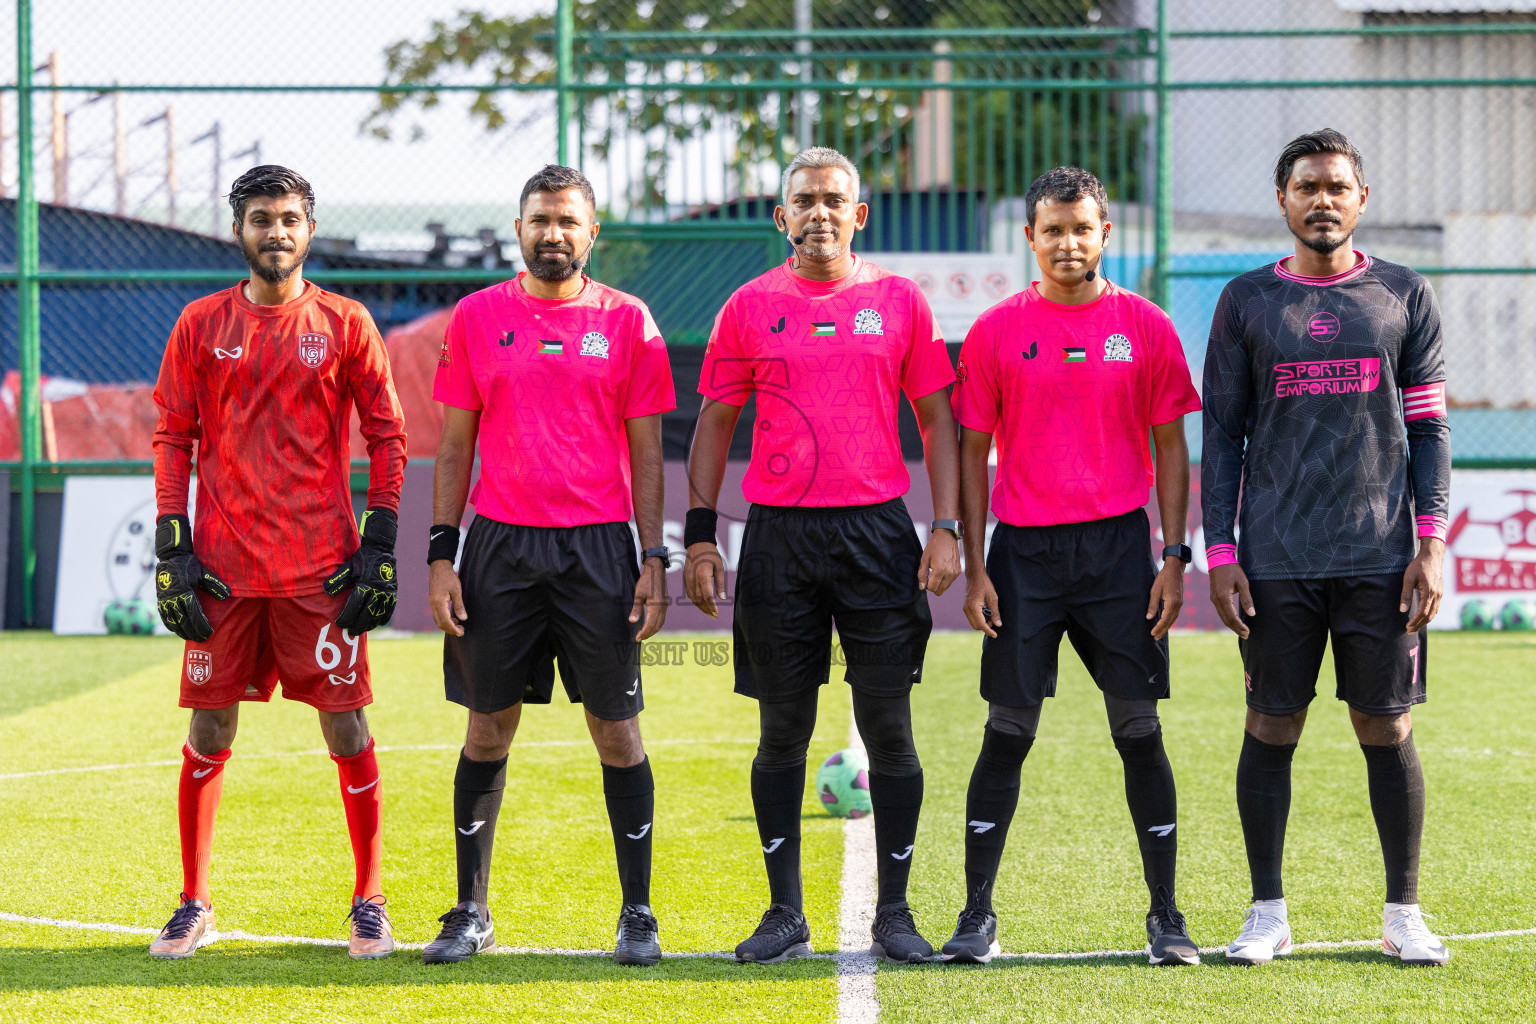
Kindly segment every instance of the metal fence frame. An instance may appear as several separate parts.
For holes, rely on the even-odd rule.
[[[21,461],[0,466],[14,475],[20,496],[18,531],[21,551],[23,622],[35,623],[36,505],[37,487],[76,473],[148,472],[150,462],[44,462],[41,449],[39,286],[68,283],[227,281],[228,270],[114,270],[40,269],[33,147],[33,99],[37,94],[62,92],[393,93],[553,92],[556,97],[558,162],[571,162],[570,132],[579,129],[578,96],[616,90],[614,84],[581,81],[575,47],[574,0],[558,0],[553,45],[557,64],[554,84],[514,83],[499,85],[238,85],[40,85],[32,82],[32,0],[16,0],[16,83],[0,89],[18,94],[18,196],[15,271],[0,271],[0,281],[18,289]],[[1155,27],[987,30],[986,35],[1034,39],[1126,38],[1151,55],[1156,73],[1148,80],[968,80],[924,83],[922,88],[960,91],[1010,87],[1049,90],[1139,92],[1152,95],[1155,128],[1151,185],[1153,204],[1152,298],[1167,309],[1174,279],[1233,277],[1226,269],[1175,269],[1170,262],[1173,227],[1173,119],[1167,115],[1173,94],[1196,91],[1406,88],[1536,88],[1536,77],[1335,79],[1171,80],[1170,47],[1177,40],[1305,38],[1437,35],[1497,36],[1536,33],[1536,22],[1427,25],[1385,24],[1338,28],[1172,30],[1166,0],[1157,0]],[[305,274],[320,282],[496,282],[506,275],[498,270],[420,268],[409,270],[314,269]],[[868,40],[865,30],[788,30],[710,35],[719,42],[776,40],[803,43]],[[830,84],[799,77],[745,82],[667,83],[655,87],[676,90],[797,92]],[[1515,265],[1482,267],[1444,266],[1414,268],[1426,274],[1531,275],[1536,268]],[[698,33],[613,33],[581,37],[588,42],[698,40]],[[882,38],[939,42],[967,34],[945,29],[883,30]],[[1536,460],[1458,460],[1458,467],[1531,468]],[[913,88],[914,80],[859,80],[859,88]],[[708,233],[753,225],[713,223],[672,230]],[[638,226],[609,224],[604,237],[635,237]],[[652,88],[643,84],[625,84],[622,88]]]

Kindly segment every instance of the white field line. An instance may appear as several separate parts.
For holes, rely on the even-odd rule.
[[[875,984],[877,961],[869,952],[876,895],[876,852],[872,817],[845,820],[843,824],[843,850],[837,962],[837,1024],[878,1024],[879,1006]],[[850,715],[848,746],[862,751],[866,748]]]
[[[179,758],[141,762],[57,768],[0,774],[0,780],[7,780],[79,773],[95,773],[146,768],[180,766],[183,760]],[[712,740],[704,739],[678,738],[646,741],[646,746],[704,745],[715,744],[757,744],[757,739],[736,738]],[[376,745],[376,753],[422,751],[455,751],[461,749],[462,743],[448,744]],[[231,759],[237,761],[260,759],[315,757],[328,754],[324,748],[312,750],[240,754]],[[564,747],[590,747],[590,740],[553,740],[515,743],[513,749]]]
[[[155,937],[157,928],[102,922],[87,922],[0,912],[0,922],[72,930]],[[346,940],[284,935],[265,935],[236,930],[220,930],[219,940],[240,941],[267,944],[339,947],[346,945]],[[873,980],[874,961],[863,950],[831,954],[813,954],[812,959],[831,959],[837,961],[839,969],[839,1020],[875,1020],[874,1016],[860,1017],[858,1006],[847,1006],[848,1016],[844,1016],[843,979],[860,976],[844,972],[844,965],[867,959],[869,972],[861,976]],[[1102,950],[1096,951],[1044,953],[1002,953],[998,960],[1083,960],[1145,956],[1145,950]],[[601,957],[611,955],[608,950],[499,946],[493,951],[498,954]],[[1442,939],[1450,943],[1536,935],[1536,927],[1444,935]],[[1294,944],[1297,950],[1377,947],[1380,939],[1334,940],[1313,941]],[[734,959],[732,952],[663,953],[668,959]],[[419,950],[426,944],[400,942],[396,949]],[[1220,953],[1225,947],[1203,947],[1202,954]],[[874,1013],[879,1012],[871,991],[870,1001],[865,1004]],[[869,933],[860,933],[859,943]]]

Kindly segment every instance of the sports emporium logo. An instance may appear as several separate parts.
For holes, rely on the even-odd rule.
[[[1131,343],[1128,337],[1122,334],[1117,333],[1109,336],[1104,342],[1104,361],[1113,361],[1131,362],[1133,357]]]
[[[196,685],[203,685],[211,678],[212,670],[212,657],[210,651],[193,649],[188,651],[186,659],[186,673],[189,681]]]
[[[1339,335],[1341,327],[1339,319],[1332,313],[1324,311],[1315,314],[1308,320],[1308,335],[1312,340],[1323,343],[1331,342]]]
[[[312,369],[318,369],[326,359],[329,339],[326,335],[317,333],[306,333],[298,336],[298,354],[301,362]]]
[[[1276,364],[1276,398],[1297,397],[1306,395],[1351,394],[1377,390],[1380,380],[1380,358],[1362,358],[1358,359],[1316,361]]]
[[[589,332],[582,337],[581,342],[580,354],[584,356],[590,356],[609,359],[609,341],[601,332]]]
[[[883,321],[879,312],[873,309],[867,308],[859,311],[855,316],[853,331],[853,335],[883,335]]]

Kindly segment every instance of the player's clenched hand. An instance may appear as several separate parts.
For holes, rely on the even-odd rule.
[[[398,585],[394,552],[398,526],[395,514],[387,509],[369,508],[364,512],[359,528],[361,545],[348,562],[330,575],[324,583],[325,593],[335,597],[349,586],[353,588],[335,624],[355,636],[390,622],[397,600]]]
[[[1406,628],[1408,633],[1416,633],[1435,618],[1443,595],[1443,582],[1442,569],[1444,549],[1444,542],[1434,538],[1422,538],[1419,552],[1405,573],[1399,611],[1406,612],[1410,610],[1412,595],[1417,591],[1419,600],[1417,608]]]
[[[1212,603],[1223,623],[1242,639],[1249,637],[1249,628],[1239,615],[1237,605],[1240,600],[1242,612],[1249,616],[1255,615],[1248,580],[1240,565],[1235,562],[1210,569],[1210,594]]]
[[[722,558],[716,545],[708,541],[700,541],[688,546],[684,571],[685,591],[690,601],[711,618],[719,618],[717,602],[725,599],[725,571]]]
[[[953,534],[948,529],[933,531],[923,552],[918,571],[919,587],[935,595],[942,595],[959,575],[961,570],[958,543]]]
[[[1178,617],[1182,608],[1184,585],[1184,564],[1180,559],[1171,557],[1165,560],[1163,568],[1158,574],[1150,591],[1148,608],[1146,614],[1148,620],[1158,617],[1150,634],[1160,641],[1168,632]],[[1160,603],[1162,609],[1160,617],[1158,611]]]
[[[631,623],[644,621],[636,637],[637,641],[645,640],[659,631],[665,622],[667,607],[665,576],[666,565],[658,556],[645,560],[634,594],[634,606],[629,617]]]
[[[1002,627],[1002,622],[998,608],[999,600],[993,584],[984,569],[980,569],[968,576],[967,590],[963,607],[966,618],[974,630],[983,631],[990,637],[997,638],[996,627]]]
[[[467,612],[464,605],[460,580],[450,560],[441,559],[431,562],[429,572],[429,602],[435,623],[442,632],[463,637],[464,629],[461,623],[467,620]]]
[[[221,602],[230,596],[229,586],[203,565],[193,552],[190,520],[186,515],[161,516],[157,521],[155,550],[157,555],[156,578],[157,606],[161,620],[170,631],[185,640],[199,643],[208,641],[214,629],[202,609],[194,589],[201,588]]]

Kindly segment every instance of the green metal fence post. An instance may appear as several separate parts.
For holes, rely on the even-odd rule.
[[[571,90],[572,80],[574,21],[573,12],[573,0],[557,0],[556,15],[557,161],[561,166],[569,166],[568,151],[568,132],[571,120],[573,95]]]
[[[18,338],[20,381],[21,484],[19,517],[22,576],[22,623],[29,627],[37,622],[35,584],[36,566],[35,494],[36,465],[40,457],[40,427],[41,411],[39,391],[40,340],[38,320],[39,307],[37,210],[33,169],[32,74],[30,0],[18,0],[16,60],[18,107],[17,151],[18,157],[18,188],[16,220]]]
[[[1172,168],[1173,160],[1172,135],[1172,116],[1168,86],[1170,31],[1168,20],[1168,0],[1158,0],[1156,34],[1156,94],[1157,100],[1155,225],[1154,300],[1166,311],[1171,309],[1170,274],[1170,255],[1173,220]]]

